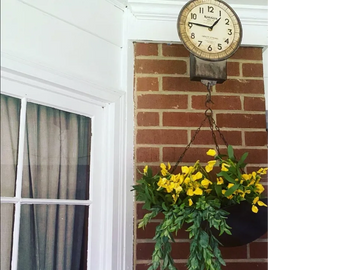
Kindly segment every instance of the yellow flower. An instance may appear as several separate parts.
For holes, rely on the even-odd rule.
[[[175,185],[174,190],[175,188],[176,193],[179,194],[183,189],[180,185],[178,186]]]
[[[207,189],[204,191],[208,194],[211,193],[212,189]]]
[[[247,181],[248,180],[250,180],[251,176],[251,175],[246,174],[242,174],[242,178]]]
[[[228,171],[228,168],[231,166],[229,164],[223,163],[222,162],[221,171]]]
[[[256,202],[259,206],[263,206],[267,207],[267,206],[264,202],[260,201],[259,202],[259,197],[255,197],[257,198],[254,198],[253,202],[252,211],[255,213],[259,212],[258,211],[258,207],[257,209]]]
[[[188,177],[186,177],[184,181],[185,184],[188,185],[190,181],[190,178]]]
[[[176,185],[172,182],[166,186],[166,189],[168,193],[171,193],[173,190],[175,186]]]
[[[217,178],[217,185],[220,185],[224,183],[224,181],[222,177],[218,177],[220,178]]]
[[[194,205],[193,204],[193,201],[190,199],[188,199],[189,205],[190,206]]]
[[[263,175],[267,173],[268,168],[261,168],[256,172],[259,174]]]
[[[143,170],[144,174],[147,174],[148,169],[148,165],[147,164]]]
[[[205,153],[210,156],[215,156],[216,155],[216,151],[214,149],[210,149]]]
[[[171,168],[171,166],[169,162],[168,163],[168,170],[172,169]]]
[[[230,188],[235,185],[233,183],[229,183],[227,188],[229,189]]]
[[[160,178],[157,184],[159,187],[164,187],[166,184],[167,183],[167,179],[165,178]]]
[[[203,190],[199,188],[196,188],[194,192],[195,195],[202,195],[203,194]]]
[[[207,187],[213,183],[209,180],[207,179],[205,179],[201,181],[201,185],[205,187],[205,188],[209,188]]]
[[[264,188],[262,184],[257,184],[255,185],[255,189],[260,195],[264,190]]]
[[[164,176],[166,176],[168,172],[166,168],[166,166],[163,162],[162,164],[161,162],[160,167],[162,170],[161,169],[161,174]]]
[[[174,198],[174,202],[175,204],[179,196],[178,194],[175,195],[174,193],[172,196],[173,200]]]
[[[195,181],[202,178],[203,176],[204,175],[200,172],[197,172],[196,174],[192,176],[192,180]]]
[[[208,166],[207,164],[205,168],[206,172],[208,172],[212,171],[214,166],[216,162],[216,160],[210,160],[212,161],[208,161]]]

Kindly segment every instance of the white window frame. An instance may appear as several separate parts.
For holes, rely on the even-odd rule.
[[[125,162],[126,153],[132,151],[132,146],[125,142],[126,136],[126,106],[124,93],[105,93],[100,89],[93,88],[90,95],[81,91],[88,86],[77,80],[72,81],[74,86],[80,85],[79,90],[68,88],[69,80],[58,74],[52,74],[36,65],[27,63],[23,61],[2,55],[1,78],[1,93],[7,95],[22,99],[22,102],[27,101],[86,116],[92,118],[92,129],[89,201],[80,201],[82,205],[92,204],[89,213],[88,258],[88,270],[109,269],[124,269],[132,264],[132,251],[127,248],[130,239],[132,244],[132,205],[126,205],[126,201],[131,200],[131,188],[132,178],[125,181],[126,175],[133,174],[132,162]],[[2,202],[8,202],[20,204],[20,198],[2,198]],[[49,204],[49,200],[38,199],[36,203]],[[129,227],[124,224],[131,224],[130,237],[128,232]],[[17,264],[15,259],[12,269],[16,269]],[[46,80],[49,76],[53,77],[50,81]],[[131,221],[127,219],[130,211]],[[14,222],[19,222],[19,215]],[[54,81],[59,82],[64,84],[55,84]],[[62,203],[72,203],[61,200]],[[38,74],[35,78],[34,74]]]

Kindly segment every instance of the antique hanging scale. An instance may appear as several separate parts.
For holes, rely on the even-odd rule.
[[[179,37],[185,47],[190,53],[190,79],[199,81],[206,80],[214,81],[215,83],[222,83],[227,79],[226,64],[226,60],[234,54],[238,49],[241,43],[242,35],[242,28],[240,20],[234,10],[226,3],[220,0],[191,0],[185,4],[178,15],[177,28]]]
[[[191,0],[185,4],[178,14],[177,27],[179,37],[185,47],[190,53],[190,80],[195,81],[200,81],[207,86],[207,94],[205,104],[206,108],[205,113],[205,117],[177,162],[171,171],[175,170],[203,125],[208,122],[218,154],[220,152],[215,133],[216,130],[226,146],[229,146],[215,122],[210,104],[213,103],[211,99],[211,87],[219,83],[223,83],[227,78],[227,59],[233,55],[238,49],[241,43],[242,37],[242,28],[240,20],[234,10],[226,3],[220,0]]]

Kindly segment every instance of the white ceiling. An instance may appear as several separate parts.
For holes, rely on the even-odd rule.
[[[266,0],[225,0],[228,4],[247,5],[268,5],[268,1]],[[170,3],[172,2],[178,4],[178,3],[182,3],[184,4],[189,1],[187,0],[152,0],[152,2],[165,3],[167,2]],[[123,3],[123,4],[135,2],[146,2],[146,0],[118,0],[118,1]]]

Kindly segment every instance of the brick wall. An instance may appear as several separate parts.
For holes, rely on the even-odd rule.
[[[145,165],[149,165],[156,173],[161,162],[175,164],[185,147],[204,118],[205,102],[207,91],[205,86],[199,82],[192,82],[189,78],[189,52],[181,45],[174,45],[150,43],[135,43],[135,76],[134,80],[135,122],[135,160],[136,168],[142,170]],[[237,157],[245,152],[249,152],[247,168],[248,172],[261,167],[267,166],[267,140],[263,75],[262,58],[262,48],[242,47],[228,60],[228,80],[213,87],[212,94],[214,118],[227,142],[233,146]],[[267,270],[267,234],[259,239],[245,246],[229,248],[220,248],[227,265],[223,270]],[[136,270],[143,270],[148,268],[154,245],[152,238],[159,220],[155,220],[144,229],[137,229],[138,220],[145,214],[141,203],[137,202],[135,207],[134,264]],[[211,136],[209,125],[204,125],[184,157],[181,164],[188,165],[198,160],[208,161],[209,157],[204,153],[210,148],[214,148],[214,143]],[[182,231],[177,235],[172,254],[179,270],[186,269],[186,264],[189,253],[189,240],[186,232]],[[218,138],[220,149],[225,149],[224,143]],[[267,180],[265,176],[262,183],[267,187]]]

